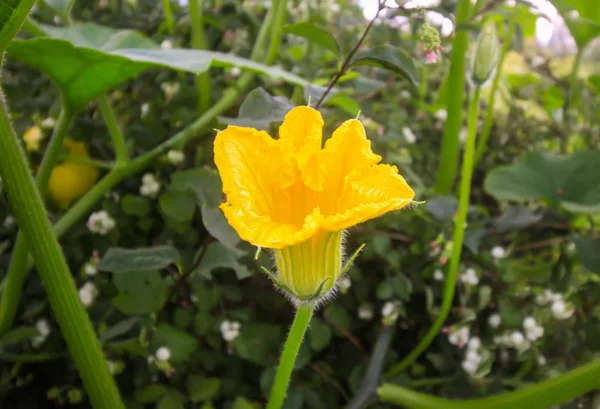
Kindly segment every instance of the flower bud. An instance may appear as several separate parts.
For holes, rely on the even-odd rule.
[[[471,62],[471,78],[475,85],[482,85],[491,77],[497,66],[499,55],[499,43],[495,23],[492,21],[488,21],[483,26],[473,52]]]

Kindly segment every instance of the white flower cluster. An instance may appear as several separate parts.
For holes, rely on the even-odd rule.
[[[416,136],[412,130],[408,127],[404,127],[402,130],[403,135],[406,142],[412,144],[416,142]]]
[[[462,282],[468,285],[474,286],[478,285],[479,281],[479,278],[474,268],[468,268],[463,275],[460,276]]]
[[[515,331],[511,332],[507,332],[501,335],[493,337],[493,342],[498,345],[507,347],[512,348],[522,349],[522,350],[530,348],[530,343],[525,337],[521,331]]]
[[[91,277],[97,275],[98,271],[97,265],[94,263],[90,261],[91,262],[86,262],[83,267],[83,271],[86,275]]]
[[[166,39],[161,42],[160,47],[163,49],[171,49],[173,48],[173,44],[171,40],[167,39]]]
[[[477,337],[472,337],[467,344],[467,347],[464,359],[461,365],[462,367],[470,376],[474,376],[478,369],[482,361],[482,357],[479,351],[481,347],[481,340]]]
[[[381,311],[384,321],[387,325],[391,325],[399,318],[400,312],[400,307],[401,305],[399,301],[387,301],[383,306]]]
[[[170,350],[166,347],[162,346],[157,349],[155,353],[156,360],[160,362],[165,362],[169,360],[171,356]]]
[[[536,320],[532,317],[526,317],[523,322],[523,326],[525,333],[526,338],[530,341],[533,342],[540,338],[544,335],[544,328],[536,322]]]
[[[102,210],[97,212],[92,213],[88,219],[87,226],[90,231],[101,235],[105,235],[116,227],[116,223],[111,217],[105,210]]]
[[[437,119],[440,121],[445,122],[448,116],[447,110],[445,109],[440,109],[436,111],[434,115],[436,119]]]
[[[51,117],[46,117],[41,123],[41,127],[45,129],[51,129],[55,127],[56,123],[56,121]]]
[[[493,258],[498,260],[499,259],[503,258],[506,256],[506,252],[504,248],[500,246],[496,246],[491,249],[491,254]]]
[[[239,336],[241,328],[241,324],[239,322],[235,321],[224,320],[221,324],[220,327],[221,334],[223,338],[226,342],[230,342],[234,340]]]
[[[96,298],[99,293],[99,291],[95,284],[91,282],[86,282],[79,290],[79,298],[82,303],[86,308],[92,305]]]
[[[559,293],[555,293],[548,289],[544,293],[537,296],[536,299],[536,303],[541,306],[545,306],[551,303],[551,311],[554,318],[558,320],[564,320],[570,318],[574,314],[575,310],[574,306],[572,304],[565,302],[563,295]]]
[[[43,344],[51,332],[50,325],[46,319],[39,319],[35,324],[35,328],[38,330],[39,334],[32,339],[32,347],[37,348]]]
[[[445,277],[443,271],[439,269],[436,269],[433,274],[433,279],[436,281],[443,281]]]
[[[342,294],[346,294],[352,285],[352,280],[347,275],[342,277],[338,280],[338,283],[339,289]]]
[[[7,215],[3,223],[3,225],[5,229],[10,230],[16,225],[16,221],[17,222],[15,217],[11,215]]]
[[[183,151],[174,149],[172,149],[167,152],[167,158],[171,164],[177,166],[183,163],[185,159],[185,155]]]
[[[372,305],[367,303],[362,303],[358,309],[358,318],[362,320],[369,321],[373,319],[374,313],[373,307]]]
[[[156,198],[160,189],[160,183],[152,173],[146,173],[142,178],[142,184],[140,188],[140,194],[144,196],[152,198]]]
[[[470,329],[467,327],[462,327],[455,329],[449,333],[448,337],[448,341],[453,345],[455,345],[461,348],[469,342],[470,334]]]
[[[169,102],[171,100],[179,93],[180,89],[180,84],[177,82],[166,82],[161,84],[161,88],[165,95],[165,99]]]
[[[488,317],[488,324],[494,329],[499,327],[501,323],[501,318],[500,314],[496,313],[494,313]]]
[[[149,112],[150,108],[150,107],[149,103],[143,103],[140,108],[141,117],[142,119],[146,117]]]

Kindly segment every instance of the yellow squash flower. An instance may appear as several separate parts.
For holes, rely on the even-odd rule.
[[[35,151],[39,150],[40,142],[43,138],[43,134],[41,128],[36,125],[30,128],[29,128],[24,132],[23,137],[27,151]]]
[[[270,275],[277,284],[289,292],[295,300],[311,300],[324,296],[332,290],[342,273],[342,242],[344,229],[410,204],[415,194],[394,166],[378,164],[382,158],[372,152],[370,142],[360,121],[355,119],[344,122],[322,146],[322,128],[324,123],[321,114],[313,108],[302,106],[290,111],[279,129],[279,139],[272,139],[268,133],[250,128],[230,126],[217,134],[215,142],[215,162],[220,173],[227,201],[221,207],[228,221],[243,239],[256,246],[273,249],[278,271],[277,276]]]
[[[97,180],[99,173],[98,169],[91,165],[72,162],[66,162],[55,167],[52,171],[48,185],[48,193],[52,200],[61,208],[68,208],[73,201],[83,196],[87,191],[93,187]],[[65,145],[69,150],[69,156],[79,158],[89,158],[88,150],[83,142],[78,142],[70,140],[66,140]]]

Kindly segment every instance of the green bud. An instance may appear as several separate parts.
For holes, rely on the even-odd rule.
[[[484,25],[477,40],[471,61],[471,80],[477,85],[481,85],[487,81],[492,75],[497,67],[500,47],[495,24],[491,21],[487,21]]]

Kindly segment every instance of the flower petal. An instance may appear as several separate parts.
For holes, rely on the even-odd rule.
[[[314,235],[320,228],[323,220],[323,216],[318,208],[314,209],[312,213],[306,216],[302,226],[275,222],[269,216],[259,216],[246,208],[234,207],[228,203],[224,203],[221,207],[228,221],[231,225],[238,233],[243,240],[247,241],[256,246],[278,249],[288,246],[298,244],[307,240]]]
[[[393,210],[397,210],[411,203],[415,193],[406,182],[403,177],[399,175],[396,166],[378,165],[370,168],[352,172],[346,179],[343,193],[338,200],[338,214],[327,216],[323,223],[323,229],[331,231],[338,231],[358,224],[386,213]]]
[[[265,132],[243,127],[230,126],[223,131],[218,133],[214,143],[215,161],[223,183],[223,189],[228,201],[236,211],[242,208],[246,209],[259,217],[267,216],[271,217],[276,212],[280,205],[277,198],[281,189],[287,185],[293,184],[295,177],[293,168],[287,156],[282,153],[276,141]]]

